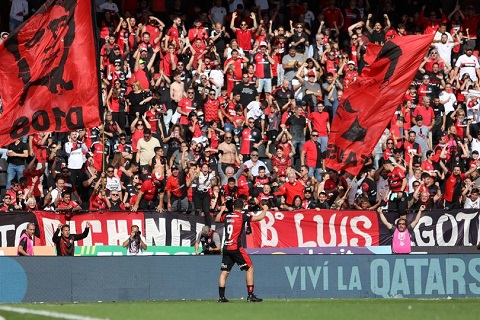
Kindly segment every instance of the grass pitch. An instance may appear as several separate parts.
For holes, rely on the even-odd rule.
[[[206,319],[210,320],[259,319],[331,319],[374,320],[372,319],[427,320],[478,319],[480,300],[473,299],[433,299],[429,300],[419,299],[294,299],[287,300],[277,299],[268,299],[260,303],[248,303],[243,300],[232,300],[228,303],[218,303],[212,300],[190,301],[123,302],[56,304],[26,304],[0,305],[0,318],[20,320],[64,319],[79,320],[117,319],[121,320],[176,319]],[[25,314],[1,310],[2,307],[22,308],[32,312],[49,312],[47,316],[36,314]]]

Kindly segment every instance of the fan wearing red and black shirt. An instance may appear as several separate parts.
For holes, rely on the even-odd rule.
[[[240,56],[238,50],[234,49],[231,52],[231,58],[225,60],[224,65],[224,72],[228,78],[228,72],[227,72],[230,67],[234,67],[233,68],[234,86],[236,83],[236,81],[240,81],[241,78],[242,80],[243,70],[243,64],[249,61],[248,58]]]
[[[181,115],[179,123],[183,126],[184,130],[184,131],[188,130],[188,116],[190,112],[195,111],[194,98],[194,96],[195,92],[193,88],[189,88],[187,91],[187,97],[181,99],[178,103],[178,105],[176,111]]]
[[[259,43],[260,50],[254,55],[253,59],[255,66],[255,75],[258,80],[258,92],[262,92],[264,90],[268,98],[268,100],[272,90],[272,66],[276,63],[267,50],[267,42],[263,41]]]
[[[86,226],[82,234],[70,234],[70,225],[65,225],[59,224],[56,231],[53,236],[52,240],[56,245],[57,252],[57,256],[74,256],[75,246],[74,242],[85,238],[88,236],[91,225],[89,222],[86,222]]]
[[[324,190],[328,199],[328,203],[331,207],[337,199],[341,199],[345,194],[348,187],[348,183],[344,176],[339,174],[336,170],[329,168],[328,170],[329,178],[325,180],[324,186]]]
[[[241,141],[242,141],[240,149],[240,153],[243,157],[244,162],[250,159],[250,154],[254,149],[258,149],[261,144],[263,144],[263,137],[261,131],[255,127],[255,121],[251,116],[248,120],[248,127],[244,128],[241,134]]]
[[[277,177],[286,177],[287,173],[287,169],[292,165],[292,158],[294,155],[293,149],[289,149],[292,151],[288,154],[287,154],[282,146],[276,146],[276,154],[270,154],[269,150],[272,141],[269,140],[267,144],[266,155],[271,161],[272,168]]]
[[[188,34],[187,35],[190,42],[192,44],[195,40],[199,39],[206,44],[207,43],[209,38],[208,33],[204,26],[203,27],[202,21],[200,18],[196,18],[194,22],[194,27],[188,30]]]
[[[169,30],[167,31],[166,36],[167,42],[170,43],[173,41],[176,43],[176,48],[180,47],[180,33],[181,33],[180,29],[182,25],[182,21],[180,17],[176,16],[173,19],[173,24]]]
[[[80,205],[75,201],[71,199],[71,193],[69,192],[63,192],[62,196],[62,200],[58,202],[56,209],[56,211],[65,212],[69,212],[78,211],[82,209]]]
[[[301,165],[307,165],[309,169],[309,174],[308,172],[310,178],[314,177],[317,181],[321,181],[322,179],[321,173],[324,168],[323,156],[321,146],[318,142],[319,134],[317,130],[313,130],[310,135],[311,139],[305,142],[302,148],[300,157]]]
[[[153,46],[158,45],[158,40],[156,39],[161,39],[165,25],[162,21],[157,18],[153,16],[150,16],[147,24],[145,24],[141,33],[146,32],[150,33],[150,44]]]
[[[472,166],[466,173],[462,173],[460,166],[454,166],[452,171],[450,172],[445,165],[443,160],[439,161],[440,166],[445,174],[444,191],[443,196],[445,209],[449,210],[451,209],[462,208],[462,203],[461,205],[460,199],[462,196],[462,182],[473,172],[477,170],[477,166]]]
[[[92,211],[98,210],[99,211],[106,210],[107,206],[106,193],[104,188],[101,188],[100,183],[101,185],[102,180],[105,176],[104,172],[103,174],[102,172],[102,179],[98,179],[96,183],[95,184],[94,189],[90,197],[90,201],[89,210]]]
[[[132,211],[135,212],[139,209],[142,210],[147,210],[156,208],[159,212],[163,211],[163,196],[160,200],[157,194],[160,194],[160,187],[162,180],[165,178],[158,173],[152,173],[150,179],[145,180],[142,184],[141,188],[138,192],[136,203],[132,206]]]
[[[238,43],[239,47],[243,49],[244,53],[249,57],[249,52],[252,48],[252,44],[251,41],[253,37],[253,34],[257,28],[257,23],[254,11],[250,15],[253,21],[253,28],[248,28],[246,21],[242,21],[239,28],[235,28],[235,20],[237,17],[237,12],[233,12],[231,21],[230,26],[231,30],[235,33]]]
[[[204,104],[204,108],[205,120],[208,124],[212,121],[214,121],[218,123],[222,117],[222,113],[220,110],[220,104],[219,100],[216,99],[215,94],[216,96],[216,92],[214,89],[210,89],[209,92],[207,100]]]
[[[280,186],[278,191],[273,194],[277,197],[281,196],[285,196],[285,205],[292,206],[294,202],[294,197],[297,195],[303,196],[303,191],[306,185],[300,180],[297,180],[295,172],[292,170],[287,173],[287,182]]]
[[[252,197],[256,197],[263,191],[263,187],[266,185],[271,185],[272,181],[273,182],[272,178],[266,175],[266,170],[264,166],[260,166],[258,169],[258,175],[253,177],[253,186],[251,194]]]
[[[228,211],[233,211],[233,204],[235,200],[239,198],[238,188],[236,185],[236,180],[234,176],[228,178],[227,183],[222,186],[222,193],[225,199],[225,204],[227,208]]]
[[[27,179],[27,187],[29,191],[30,189],[32,194],[36,199],[39,203],[42,193],[40,189],[42,188],[40,178],[45,171],[46,167],[45,158],[40,158],[41,162],[41,167],[38,169],[36,169],[38,162],[37,158],[34,156],[30,162],[27,167],[23,172],[23,176]]]
[[[264,300],[257,297],[254,293],[254,270],[252,262],[249,256],[244,249],[242,245],[241,239],[244,233],[244,227],[246,223],[251,222],[260,221],[264,219],[268,210],[268,206],[264,205],[260,214],[256,215],[250,215],[242,211],[244,207],[244,200],[238,199],[234,201],[233,211],[225,214],[223,209],[216,215],[216,222],[223,222],[226,231],[222,257],[221,272],[218,282],[219,286],[219,302],[228,302],[225,296],[225,291],[226,281],[233,266],[236,263],[242,271],[246,271],[246,282],[248,295],[247,302],[260,302]]]
[[[388,201],[388,210],[396,210],[401,218],[406,219],[406,212],[408,204],[406,193],[407,181],[404,171],[399,167],[394,165],[392,161],[386,160],[383,165],[384,170],[388,173],[388,185],[391,192]]]
[[[219,107],[221,115],[220,116],[220,120],[222,124],[221,128],[225,131],[233,131],[234,125],[234,117],[237,115],[235,110],[236,104],[230,99],[228,95],[228,91],[226,87],[221,88],[221,95],[217,99],[219,103]]]
[[[0,212],[7,212],[15,210],[15,206],[13,201],[12,203],[12,199],[11,195],[7,194],[5,194],[3,198],[3,203],[1,207],[0,205]]]
[[[325,109],[323,102],[319,102],[317,105],[317,111],[311,112],[309,115],[308,120],[309,120],[307,124],[310,132],[314,130],[318,132],[319,136],[318,141],[321,147],[321,152],[325,152],[327,147],[328,141],[328,136],[330,133],[330,122],[329,113]]]

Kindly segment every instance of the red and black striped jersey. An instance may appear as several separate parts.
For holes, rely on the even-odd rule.
[[[236,250],[242,247],[241,238],[246,221],[247,222],[251,220],[251,216],[244,212],[234,211],[223,215],[222,216],[220,221],[224,223],[225,236],[224,249],[227,250]]]

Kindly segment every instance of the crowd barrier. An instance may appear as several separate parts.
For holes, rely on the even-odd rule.
[[[218,299],[217,281],[220,270],[221,256],[159,256],[131,257],[12,257],[0,257],[0,303],[45,302],[145,301],[149,300]],[[347,255],[252,255],[255,268],[255,292],[265,299],[320,298],[387,298],[394,297],[419,298],[480,297],[480,259],[474,255],[358,255],[354,257]],[[245,276],[236,266],[229,277],[226,294],[229,299],[246,298]]]
[[[204,224],[203,217],[172,212],[90,212],[74,214],[68,222],[63,214],[43,211],[33,212],[5,212],[0,215],[0,247],[10,247],[17,246],[22,231],[28,222],[36,222],[39,228],[40,236],[36,241],[37,245],[53,246],[52,237],[59,223],[71,225],[71,233],[81,233],[87,221],[93,225],[87,238],[78,242],[78,246],[99,246],[103,245],[116,246],[121,245],[129,235],[131,225],[138,225],[149,246],[170,246],[191,247]],[[382,224],[375,211],[300,210],[296,211],[268,212],[264,220],[252,224],[252,234],[246,237],[247,248],[283,248],[387,246],[391,244],[391,232]],[[424,212],[414,232],[415,244],[420,247],[447,246],[475,246],[479,241],[479,226],[480,216],[478,210],[456,210],[452,211],[433,210]],[[394,213],[386,213],[388,221],[394,222],[396,217]],[[223,224],[213,226],[223,237]],[[413,219],[413,215],[409,214],[408,219]]]

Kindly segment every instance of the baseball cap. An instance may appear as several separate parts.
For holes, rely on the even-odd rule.
[[[261,41],[259,45],[260,47],[265,46],[267,46],[267,43],[265,41]]]
[[[415,119],[418,121],[421,120],[423,120],[423,116],[421,115],[417,115]]]
[[[171,166],[171,170],[177,170],[180,168],[178,166],[174,164],[174,165]]]
[[[145,60],[141,59],[139,59],[139,64],[144,64],[147,62]]]
[[[355,65],[355,62],[352,60],[351,60],[347,62],[349,63],[347,64],[351,64]]]
[[[117,45],[116,44],[113,48],[113,50],[117,50],[121,48]]]
[[[423,79],[430,79],[429,75],[425,75],[424,74]]]
[[[311,76],[315,77],[315,72],[314,71],[311,71],[309,72],[308,73],[309,78]]]
[[[312,193],[312,188],[311,187],[307,187],[304,189],[304,193]]]

